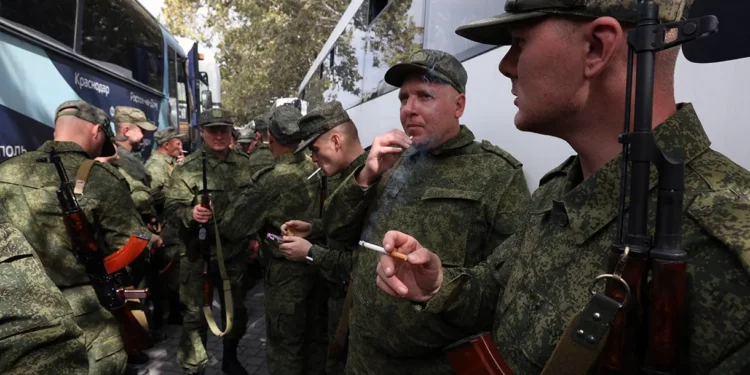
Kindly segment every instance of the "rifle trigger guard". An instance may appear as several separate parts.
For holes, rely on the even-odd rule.
[[[613,279],[620,282],[621,285],[623,286],[626,293],[623,301],[619,303],[619,309],[626,307],[630,298],[630,289],[626,281],[619,276],[614,274],[603,274],[598,276],[597,276],[590,286],[589,291],[592,295],[596,295],[598,293],[594,289],[594,287],[599,280],[606,279]]]

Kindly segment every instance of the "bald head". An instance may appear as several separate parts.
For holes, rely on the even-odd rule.
[[[341,139],[342,143],[346,146],[357,146],[361,145],[359,137],[357,128],[352,121],[348,121],[335,127],[329,131],[331,135],[338,134]]]
[[[94,124],[74,116],[59,116],[55,123],[54,140],[60,142],[72,142],[77,144],[82,147],[85,152],[92,158],[99,156],[101,152],[106,137],[100,125]]]

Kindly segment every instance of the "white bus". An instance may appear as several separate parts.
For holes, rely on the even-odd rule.
[[[364,144],[369,144],[375,136],[395,128],[400,129],[398,91],[383,81],[385,70],[417,49],[424,48],[443,50],[454,55],[462,62],[468,73],[466,112],[461,119],[475,134],[478,140],[486,139],[508,151],[523,163],[528,185],[533,191],[544,174],[557,166],[575,152],[563,140],[519,131],[512,124],[516,109],[513,103],[510,80],[500,74],[497,67],[508,48],[477,44],[457,36],[454,32],[457,26],[504,12],[505,0],[353,0],[299,87],[298,96],[310,103],[310,110],[321,102],[333,99],[341,101],[356,124]],[[681,54],[676,73],[676,100],[684,102],[692,102],[716,150],[723,153],[744,167],[750,169],[750,112],[744,107],[750,103],[750,58],[711,64],[691,63]],[[725,27],[723,33],[734,32]]]

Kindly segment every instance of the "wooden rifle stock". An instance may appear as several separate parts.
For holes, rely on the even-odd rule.
[[[457,375],[513,375],[513,373],[503,358],[498,351],[489,333],[485,332],[461,340],[443,349],[445,355]]]

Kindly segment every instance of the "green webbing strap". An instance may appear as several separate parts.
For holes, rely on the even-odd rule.
[[[231,284],[229,280],[225,266],[224,258],[221,243],[219,237],[219,233],[218,226],[215,219],[214,220],[217,256],[217,262],[219,266],[220,274],[222,281],[222,289],[224,293],[225,310],[226,318],[226,326],[223,332],[220,330],[211,312],[211,305],[203,305],[203,312],[209,327],[214,334],[220,337],[226,335],[232,330],[234,309],[231,291]]]

